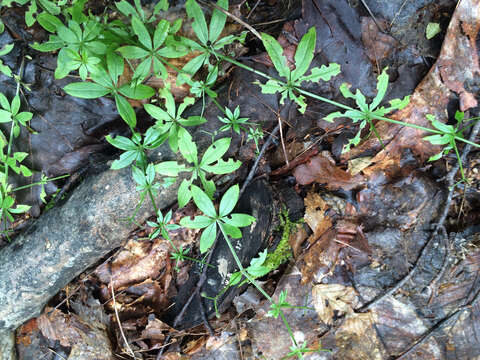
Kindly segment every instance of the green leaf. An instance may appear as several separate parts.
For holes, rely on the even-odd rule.
[[[443,149],[442,151],[430,157],[428,160],[430,162],[436,161],[442,158],[443,154]]]
[[[209,250],[211,248],[215,241],[217,233],[217,223],[213,223],[207,227],[202,233],[200,240],[200,251],[202,254]]]
[[[337,111],[329,114],[325,117],[322,119],[328,122],[333,122],[334,120],[334,119],[343,117],[345,116],[341,111]]]
[[[370,105],[370,110],[373,111],[380,103],[384,97],[386,93],[388,85],[389,79],[387,72],[388,67],[385,67],[382,72],[377,78],[377,94]]]
[[[233,238],[238,239],[242,237],[242,234],[239,228],[226,223],[221,224],[221,225],[226,233],[228,235]]]
[[[124,46],[119,48],[115,51],[121,52],[122,56],[128,59],[136,59],[143,58],[149,55],[150,53],[142,48],[135,46]]]
[[[410,95],[406,96],[402,99],[393,99],[389,101],[390,105],[391,105],[387,112],[389,112],[393,110],[394,109],[400,110],[404,108],[409,104],[410,100]]]
[[[183,208],[190,200],[192,196],[190,189],[190,187],[191,183],[186,179],[184,179],[181,183],[178,190],[178,200],[179,208]]]
[[[10,111],[2,110],[0,108],[0,123],[7,123],[11,121],[12,121],[12,117]]]
[[[423,139],[429,142],[434,145],[444,145],[449,143],[451,139],[451,136],[449,135],[443,135],[435,134],[437,135],[432,135],[424,137]]]
[[[103,86],[95,83],[89,82],[76,82],[68,84],[64,87],[64,91],[71,96],[88,99],[98,98],[108,94],[112,91]]]
[[[137,151],[127,151],[121,154],[119,159],[112,162],[111,169],[116,170],[129,166],[132,162],[136,160],[138,153]]]
[[[242,227],[248,226],[252,224],[256,219],[253,216],[245,214],[237,213],[235,213],[225,217],[222,217],[222,221],[233,226]]]
[[[16,95],[13,99],[11,104],[11,108],[10,108],[12,115],[16,115],[18,112],[20,108],[20,99],[19,95]]]
[[[189,119],[179,119],[178,122],[179,123],[183,126],[195,126],[200,125],[207,122],[207,121],[204,117],[198,116],[191,116],[187,118]]]
[[[221,200],[219,207],[219,216],[222,217],[227,215],[231,213],[231,212],[234,208],[238,200],[239,196],[239,188],[238,184],[235,184],[226,191]]]
[[[202,158],[200,165],[201,167],[204,165],[208,165],[216,161],[222,157],[226,152],[230,146],[231,138],[223,138],[216,141],[209,146],[205,152]]]
[[[57,29],[57,33],[60,39],[64,41],[68,44],[73,44],[78,42],[79,40],[77,36],[71,29],[64,26],[59,26]]]
[[[124,0],[121,0],[123,1],[117,2],[115,4],[117,8],[121,13],[127,17],[132,16],[132,15],[136,17],[137,13],[135,9],[131,4]]]
[[[60,13],[60,7],[57,6],[53,1],[45,0],[38,0],[41,6],[52,15],[59,15]]]
[[[280,84],[277,80],[269,79],[266,84],[257,83],[261,88],[261,92],[264,94],[276,94],[274,93],[285,91],[285,86]]]
[[[113,138],[109,135],[108,134],[105,138],[109,143],[119,149],[128,151],[129,150],[135,150],[137,149],[137,145],[130,139],[126,137],[122,136],[117,136]]]
[[[37,11],[37,6],[36,1],[32,1],[29,7],[27,12],[25,12],[25,22],[27,26],[27,27],[31,27],[35,22],[35,15]]]
[[[188,228],[195,229],[201,229],[206,227],[212,224],[215,220],[211,218],[206,216],[198,215],[199,216],[195,216],[193,220],[189,217],[183,217],[180,221],[180,225],[181,225]]]
[[[241,162],[237,160],[235,161],[231,158],[226,161],[219,159],[217,163],[213,165],[203,165],[202,168],[206,171],[207,171],[211,173],[220,175],[223,174],[227,174],[235,171],[241,166]]]
[[[135,128],[136,124],[136,117],[135,112],[133,108],[130,104],[127,99],[122,96],[116,94],[115,97],[116,106],[119,113],[119,114],[122,118],[127,124],[131,128]]]
[[[156,172],[162,175],[167,176],[177,176],[181,172],[187,171],[187,170],[184,164],[179,164],[175,161],[166,161],[155,165],[155,168]]]
[[[192,27],[199,40],[205,45],[206,45],[209,39],[208,36],[208,30],[206,21],[202,10],[198,4],[195,0],[187,0],[185,6],[187,13],[188,17],[193,19]]]
[[[8,100],[4,94],[0,92],[0,105],[6,110],[10,111],[10,104]]]
[[[295,69],[292,73],[292,79],[293,81],[299,78],[305,74],[309,67],[313,58],[315,49],[316,41],[316,32],[315,27],[311,27],[307,33],[303,36],[299,44],[298,44],[294,59],[295,59]]]
[[[10,213],[19,214],[27,212],[31,207],[32,206],[26,205],[18,205],[14,208],[11,208],[8,210]]]
[[[426,31],[426,37],[429,41],[431,39],[441,32],[441,29],[439,23],[435,23],[431,22],[427,24]]]
[[[116,84],[119,77],[123,73],[124,69],[124,59],[113,52],[109,52],[106,57],[107,63],[107,69]]]
[[[2,56],[6,55],[11,52],[11,51],[14,47],[14,44],[12,43],[8,44],[5,44],[0,50],[0,56]]]
[[[147,184],[146,178],[144,172],[137,167],[136,166],[132,166],[132,176],[135,182],[142,187],[145,187]],[[142,190],[140,189],[142,188],[138,189],[136,190]]]
[[[139,84],[133,87],[129,84],[126,84],[119,88],[119,92],[126,97],[131,99],[140,100],[147,99],[153,97],[155,94],[155,90],[147,85]]]
[[[148,114],[152,117],[157,120],[164,121],[169,121],[170,119],[170,115],[165,111],[159,107],[151,104],[144,104],[144,108]]]
[[[180,151],[182,155],[188,162],[193,163],[197,163],[198,159],[197,151],[197,147],[188,131],[181,127],[178,132],[178,144]]]
[[[134,16],[132,19],[132,27],[134,32],[137,36],[141,44],[145,46],[148,49],[152,49],[152,43],[150,35],[144,24],[142,22],[138,17]]]
[[[169,31],[170,24],[167,20],[163,19],[158,23],[154,33],[153,47],[154,49],[158,49],[164,42],[168,35]]]
[[[37,16],[37,20],[40,25],[46,30],[52,33],[55,33],[59,27],[63,25],[62,21],[55,16],[52,15],[46,12],[42,12]]]
[[[192,196],[196,205],[204,214],[213,218],[217,218],[217,214],[213,203],[204,191],[197,186],[192,184],[191,189]]]
[[[276,39],[265,33],[261,34],[262,41],[264,45],[271,60],[279,74],[281,76],[288,78],[288,74],[290,73],[290,69],[288,68],[286,59],[283,54],[283,49]]]
[[[224,28],[226,20],[226,14],[222,12],[217,9],[214,9],[210,22],[209,33],[209,39],[212,44],[217,40]],[[223,9],[228,11],[228,0],[218,0],[217,5]]]

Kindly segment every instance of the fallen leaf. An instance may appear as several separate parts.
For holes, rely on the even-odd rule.
[[[365,47],[365,52],[372,63],[376,65],[382,62],[382,60],[386,58],[397,45],[397,41],[393,37],[382,32],[371,17],[361,17],[361,25],[362,41]],[[387,23],[378,18],[377,21],[383,28],[387,28]]]
[[[324,323],[331,325],[335,316],[353,313],[353,309],[359,304],[355,289],[352,287],[348,287],[338,284],[320,284],[314,286],[312,289],[313,303],[319,317]]]
[[[374,317],[374,313],[351,313],[347,314],[342,324],[335,333],[336,343],[338,348],[336,356],[341,359],[370,360],[380,360],[385,358],[380,350],[383,346],[378,337],[374,326],[375,322]]]
[[[320,154],[312,158],[305,164],[300,165],[296,167],[293,173],[298,183],[302,185],[307,185],[315,182],[324,185],[329,190],[336,190],[343,189],[348,191],[359,187],[364,184],[364,180],[363,176],[357,175],[354,176],[336,166],[331,160],[324,155]]]

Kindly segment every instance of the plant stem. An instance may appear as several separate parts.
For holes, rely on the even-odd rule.
[[[271,76],[233,59],[229,57],[213,51],[211,53],[222,59],[248,71],[250,71],[265,78],[269,80],[274,80],[285,86],[287,85],[285,82]],[[413,128],[436,134],[445,134],[440,131],[414,124],[391,119],[383,116],[379,116],[371,113],[372,118],[379,120],[385,121],[391,123]],[[346,110],[356,110],[349,106],[329,99],[318,95],[311,92],[303,89],[299,87],[295,87],[295,90],[302,94],[314,99],[327,103]],[[479,148],[480,148],[480,145],[470,141],[461,137],[456,136],[455,139]]]
[[[275,303],[271,297],[266,292],[254,279],[254,278],[250,276],[241,263],[240,259],[238,257],[232,244],[221,223],[217,222],[218,225],[223,235],[226,242],[239,270],[256,289],[267,299],[273,304]],[[280,314],[289,334],[294,345],[298,347],[297,343],[294,337],[293,332],[284,315],[283,311],[280,308]]]
[[[43,181],[39,181],[34,183],[18,187],[10,191],[13,192],[14,192],[28,188],[38,185],[44,184],[47,182],[51,181],[55,181],[70,176],[69,174],[65,174],[57,177],[52,178],[48,178]]]

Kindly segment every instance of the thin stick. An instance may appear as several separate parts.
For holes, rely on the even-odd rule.
[[[202,1],[198,1],[207,6],[208,6],[212,7],[222,12],[246,28],[259,39],[261,40],[261,35],[253,27],[236,16],[227,11],[216,4],[212,2],[210,2],[207,4]]]
[[[422,249],[412,268],[393,288],[369,302],[356,309],[357,312],[363,312],[368,310],[386,297],[392,295],[404,285],[408,281],[409,281],[419,268],[419,264],[425,256],[430,245],[447,218],[448,212],[452,202],[455,190],[453,186],[454,182],[454,178],[460,167],[458,162],[449,172],[446,177],[446,181],[449,191],[444,208],[434,231]],[[480,121],[475,124],[469,137],[470,142],[474,141],[480,129]],[[464,162],[472,148],[467,142],[459,162]]]
[[[267,140],[263,145],[258,156],[257,157],[254,164],[251,169],[246,179],[243,184],[239,194],[239,197],[241,197],[247,187],[255,175],[258,165],[266,150],[270,145],[272,143],[273,139],[280,128],[280,125],[277,125],[274,129],[269,136]]]
[[[472,299],[466,304],[458,308],[446,317],[438,322],[430,329],[425,333],[413,344],[409,348],[404,351],[398,356],[393,358],[397,360],[403,359],[419,346],[423,344],[436,332],[440,330],[450,323],[453,320],[457,319],[462,312],[470,309],[477,303],[480,296],[480,289]]]
[[[125,343],[127,348],[131,355],[134,359],[137,359],[127,340],[125,335],[119,318],[118,311],[116,307],[116,303],[114,291],[113,286],[113,280],[112,277],[110,282],[111,288],[111,292],[113,301],[113,305],[117,322],[118,324],[121,335]]]

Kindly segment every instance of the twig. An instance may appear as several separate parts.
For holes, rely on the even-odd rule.
[[[266,150],[270,145],[272,143],[273,139],[279,130],[281,125],[277,125],[273,130],[266,141],[263,145],[250,171],[246,179],[243,184],[239,194],[239,197],[241,197],[247,187],[253,178],[256,172],[258,165]]]
[[[394,359],[399,360],[404,358],[419,346],[425,343],[433,334],[441,329],[452,321],[456,319],[462,312],[470,309],[477,303],[480,296],[480,290],[478,290],[474,297],[466,304],[460,307],[449,315],[435,324],[435,325],[426,332],[410,346]]]
[[[361,2],[372,18],[374,22],[378,28],[381,32],[385,32],[385,31],[380,25],[373,13],[370,9],[369,7],[364,0],[361,0]]]
[[[222,12],[246,28],[259,39],[261,40],[261,35],[253,27],[236,16],[227,11],[216,4],[212,2],[205,3],[204,1],[198,1],[201,3],[207,6],[213,7],[214,8]]]
[[[436,295],[438,288],[437,284],[443,276],[448,266],[450,259],[450,246],[451,246],[448,235],[444,226],[442,226],[441,229],[442,233],[442,237],[444,240],[445,254],[442,265],[439,271],[435,277],[430,283],[427,288],[430,292],[430,297],[428,303],[430,305]]]
[[[404,0],[404,1],[399,9],[395,15],[391,23],[390,24],[390,28],[392,27],[396,20],[396,19],[401,12],[403,8],[409,0]]]
[[[201,297],[200,293],[197,292],[196,297],[197,295],[197,299],[200,305],[200,310],[204,326],[208,331],[210,335],[210,336],[214,336],[214,331],[208,320],[205,310],[202,297]]]
[[[251,10],[248,14],[246,18],[248,20],[254,11],[255,11],[261,0],[257,0],[257,1]]]
[[[196,296],[200,296],[201,289],[207,278],[206,273],[209,267],[204,266],[202,273],[198,281],[194,290],[190,296],[187,301],[183,306],[181,310],[175,318],[173,324],[173,329],[177,326],[183,318],[187,309],[193,300]],[[212,246],[208,256],[205,263],[209,264],[211,260],[213,253],[221,233],[218,233],[214,243]],[[166,347],[167,346],[163,346],[157,354],[156,360],[160,360]],[[206,319],[207,327],[206,325],[208,331],[213,330],[208,322],[208,319]],[[168,342],[172,336],[168,335],[165,340],[164,344]],[[204,302],[200,301],[200,307],[203,308],[203,303]],[[205,324],[205,318],[204,321]]]
[[[113,305],[117,322],[118,322],[119,329],[122,337],[125,343],[127,348],[131,355],[134,359],[137,359],[127,340],[125,335],[119,318],[118,311],[116,307],[116,303],[113,285],[113,280],[112,277],[110,282],[111,288],[111,292],[113,301]]]
[[[443,225],[447,217],[452,201],[455,190],[453,185],[454,183],[454,178],[460,167],[460,162],[464,162],[472,147],[469,143],[465,146],[459,162],[451,169],[445,178],[449,191],[444,208],[434,231],[421,250],[419,255],[412,268],[403,279],[402,279],[392,288],[383,294],[375,298],[369,302],[356,309],[357,312],[363,312],[368,310],[386,297],[394,294],[398,290],[407,282],[409,281],[419,268],[419,264],[427,253],[427,250],[440,229]],[[477,135],[480,129],[480,120],[474,126],[469,137],[469,142],[474,142]]]

